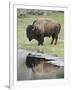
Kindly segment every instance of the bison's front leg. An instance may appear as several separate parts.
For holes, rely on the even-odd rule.
[[[38,45],[43,45],[44,39],[40,39],[38,42]]]
[[[43,45],[44,39],[43,35],[39,35],[37,41],[38,39],[38,45]]]
[[[56,39],[55,42],[55,46],[57,43],[58,37],[57,35],[55,39]]]
[[[41,41],[38,41],[38,45],[43,45],[39,42]]]

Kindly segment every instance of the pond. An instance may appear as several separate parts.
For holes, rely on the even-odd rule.
[[[57,66],[52,64],[54,61],[51,63],[52,62],[48,63],[41,63],[39,64],[35,67],[34,68],[35,72],[32,71],[32,69],[27,67],[26,64],[26,58],[29,53],[36,54],[34,53],[38,54],[38,53],[23,49],[18,49],[17,52],[17,79],[18,81],[27,80],[32,80],[47,79],[58,79],[62,78],[60,79],[64,78],[64,67],[63,62],[64,64],[64,59],[59,57],[56,57],[58,60],[58,58],[61,60],[57,62],[61,65],[58,66],[57,64]],[[43,57],[43,55],[47,58],[53,58],[53,56],[44,54],[42,54]]]

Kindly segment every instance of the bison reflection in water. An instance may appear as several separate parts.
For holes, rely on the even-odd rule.
[[[33,72],[48,72],[58,68],[60,67],[58,65],[54,65],[47,62],[50,61],[55,61],[52,59],[46,59],[42,57],[39,55],[33,55],[30,53],[29,53],[26,58],[26,65],[27,67],[32,69]]]
[[[28,25],[26,29],[27,38],[28,38],[30,42],[32,39],[36,39],[38,41],[38,45],[43,45],[44,39],[44,37],[52,37],[52,39],[51,43],[52,45],[55,39],[55,46],[57,44],[58,36],[59,33],[61,28],[61,25],[58,23],[53,22],[49,20],[35,20],[32,25]]]

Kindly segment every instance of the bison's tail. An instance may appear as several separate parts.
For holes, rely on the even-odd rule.
[[[61,25],[59,23],[59,33],[61,29]]]

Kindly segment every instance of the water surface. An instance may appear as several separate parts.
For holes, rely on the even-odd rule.
[[[35,53],[37,52],[33,52],[23,49],[18,49],[17,54],[17,80],[21,81],[24,80],[31,80],[44,79],[55,79],[64,78],[64,66],[59,67],[55,67],[52,65],[46,64],[44,65],[44,69],[41,68],[41,65],[38,65],[36,68],[35,66],[36,72],[32,72],[32,69],[31,68],[27,68],[26,63],[25,65],[26,60],[26,56],[30,53]],[[47,57],[52,57],[50,55]],[[56,58],[58,58],[57,56]],[[63,60],[62,58],[61,60]]]

